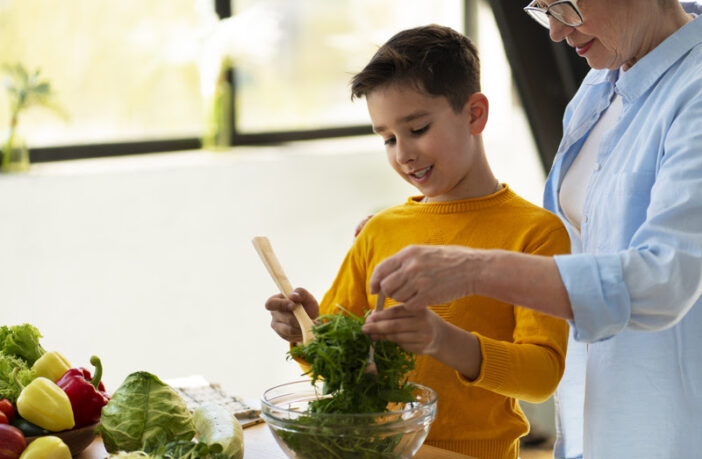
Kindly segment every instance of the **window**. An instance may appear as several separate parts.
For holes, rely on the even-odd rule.
[[[31,147],[127,142],[198,137],[204,125],[197,62],[203,35],[216,19],[211,1],[169,0],[121,0],[117,2],[104,0],[10,0],[0,2],[0,47],[3,51],[0,61],[4,64],[22,63],[27,69],[41,69],[41,75],[50,81],[56,93],[56,101],[68,115],[66,120],[40,109],[28,110],[20,121],[20,126]],[[0,123],[7,125],[6,95],[2,91]]]
[[[41,75],[49,80],[56,94],[56,102],[68,116],[64,119],[42,109],[29,110],[20,118],[20,128],[31,149],[33,161],[199,147],[206,124],[206,96],[212,83],[213,47],[228,45],[235,66],[235,143],[253,134],[253,142],[279,139],[292,139],[305,130],[319,136],[370,131],[364,104],[349,103],[349,78],[361,68],[378,45],[402,28],[435,22],[463,30],[463,0],[422,1],[326,0],[240,0],[227,5],[236,17],[241,14],[247,21],[220,20],[215,8],[222,0],[119,0],[0,0],[0,64],[22,63],[28,69],[41,69]],[[264,23],[277,22],[279,35],[271,47],[262,50]],[[8,126],[7,100],[3,90],[0,96],[0,126]]]
[[[352,75],[361,70],[378,47],[399,30],[435,22],[463,31],[463,0],[446,0],[429,2],[421,0],[335,0],[299,0],[270,3],[270,14],[280,17],[281,43],[267,58],[254,63],[244,62],[236,66],[237,110],[237,130],[243,133],[250,132],[283,131],[336,127],[368,124],[368,115],[364,104],[350,104],[349,81]],[[254,8],[261,0],[242,0],[235,2],[238,11]]]

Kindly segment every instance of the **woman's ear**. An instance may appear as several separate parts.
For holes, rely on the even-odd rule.
[[[488,98],[482,93],[478,92],[471,95],[467,101],[464,110],[468,110],[470,117],[471,134],[477,135],[482,133],[486,125],[488,117],[489,107]]]

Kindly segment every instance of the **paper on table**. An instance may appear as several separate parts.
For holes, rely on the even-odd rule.
[[[242,398],[228,394],[223,390],[219,384],[210,382],[200,375],[191,375],[193,376],[175,378],[164,381],[178,392],[184,400],[188,408],[192,411],[200,406],[208,404],[217,404],[223,406],[238,418],[243,428],[262,422],[260,415],[260,409],[254,407],[253,403]]]

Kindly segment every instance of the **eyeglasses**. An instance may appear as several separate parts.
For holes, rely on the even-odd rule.
[[[534,20],[546,28],[550,30],[550,22],[548,16],[552,17],[556,20],[565,25],[571,27],[577,27],[583,24],[583,17],[577,5],[577,0],[562,0],[556,1],[547,6],[543,0],[532,0],[524,9]]]

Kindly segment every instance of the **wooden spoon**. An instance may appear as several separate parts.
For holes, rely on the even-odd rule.
[[[365,373],[377,375],[377,366],[374,359],[374,346],[372,342],[369,351],[368,363],[365,370]],[[382,291],[379,291],[376,302],[376,306],[375,311],[377,312],[383,310],[385,300],[385,296]]]
[[[272,278],[285,298],[290,299],[290,295],[293,289],[278,260],[267,237],[259,237],[254,238],[252,242],[256,250]],[[301,328],[303,340],[303,345],[315,339],[312,329],[314,323],[301,304],[296,303],[293,312]]]

